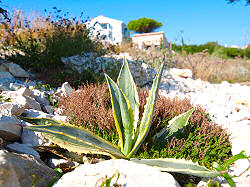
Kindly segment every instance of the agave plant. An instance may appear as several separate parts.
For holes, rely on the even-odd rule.
[[[143,116],[141,120],[139,120],[139,102],[137,90],[131,74],[127,60],[124,58],[122,66],[116,84],[105,72],[105,77],[110,91],[113,114],[115,120],[115,124],[119,137],[119,141],[118,145],[114,145],[84,128],[75,126],[70,124],[50,119],[42,118],[20,118],[35,125],[24,127],[27,129],[35,131],[43,132],[44,136],[54,143],[61,147],[73,152],[99,154],[109,155],[114,158],[125,159],[129,159],[136,153],[148,134],[150,129],[156,103],[160,81],[163,73],[165,61],[164,60],[153,82],[144,110]],[[190,161],[166,158],[160,159],[144,159],[140,160],[134,159],[130,160],[134,162],[158,167],[163,171],[175,172],[194,175],[202,177],[214,177],[222,175],[230,182],[231,179],[228,174],[224,172],[228,165],[216,167],[218,171],[212,171],[204,167]],[[157,142],[162,140],[171,138],[175,133],[188,123],[189,118],[195,109],[194,108],[176,117],[169,122],[169,125],[162,129],[159,133],[154,136],[153,140]],[[246,158],[242,152],[240,158]],[[227,164],[231,162],[228,161]]]

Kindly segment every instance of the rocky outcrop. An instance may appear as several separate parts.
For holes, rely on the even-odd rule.
[[[70,57],[64,57],[61,59],[64,64],[68,67],[80,73],[81,73],[85,70],[90,70],[95,73],[103,73],[103,69],[105,69],[107,73],[114,71],[114,70],[117,71],[117,66],[122,63],[124,57],[129,55],[125,54],[116,55],[108,56],[97,57],[92,53],[85,53],[81,55],[77,55]],[[143,86],[152,84],[153,77],[155,76],[156,72],[155,70],[151,68],[146,64],[142,62],[138,61],[134,61],[130,56],[129,60],[128,60],[132,76],[134,77],[135,83],[139,86]]]

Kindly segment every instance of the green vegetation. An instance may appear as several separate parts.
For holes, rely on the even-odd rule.
[[[250,59],[250,45],[245,49],[232,48],[228,48],[221,46],[216,42],[208,42],[208,43],[201,45],[188,45],[184,44],[180,46],[181,45],[172,44],[172,50],[173,50],[179,53],[193,54],[201,52],[207,51],[210,55],[215,56],[226,59],[231,58],[235,58],[237,57],[242,58],[246,57],[246,58]]]
[[[230,3],[235,3],[241,1],[239,0],[226,0]],[[244,0],[246,1],[246,5],[249,5],[250,4],[250,0]]]
[[[2,94],[1,96],[0,94],[0,101],[7,102],[11,102],[11,98],[3,98]]]
[[[200,108],[196,108],[196,110],[190,118],[189,124],[185,127],[183,132],[179,132],[171,141],[167,140],[163,143],[158,145],[151,143],[154,135],[160,132],[174,117],[191,109],[192,107],[189,100],[168,99],[159,95],[155,108],[154,116],[152,120],[152,125],[147,137],[135,157],[144,158],[164,158],[168,157],[175,158],[184,158],[193,160],[193,161],[210,168],[214,162],[222,163],[227,159],[231,157],[231,144],[229,140],[229,135],[220,127],[215,124],[210,124],[211,120],[208,115]],[[71,123],[88,129],[105,139],[117,145],[119,138],[116,133],[114,119],[112,115],[112,109],[108,87],[107,85],[91,84],[80,88],[69,97],[62,98],[59,102],[59,107],[63,109],[63,114],[71,117]],[[142,119],[142,115],[147,98],[149,94],[147,90],[139,89],[138,94],[140,103],[139,110],[139,119]],[[190,147],[196,147],[198,150],[190,149]],[[220,154],[213,154],[216,152]]]
[[[29,130],[44,132],[45,137],[62,147],[70,151],[81,153],[95,153],[109,155],[112,157],[119,158],[130,159],[138,150],[149,133],[155,109],[159,85],[164,67],[164,61],[155,78],[144,109],[141,120],[139,120],[139,97],[132,77],[129,69],[128,62],[124,60],[117,82],[118,86],[105,72],[105,76],[110,90],[112,109],[116,128],[119,138],[119,142],[117,146],[108,142],[104,139],[92,133],[85,128],[81,128],[53,120],[44,118],[37,119],[33,118],[20,118],[22,119],[36,125],[32,126],[24,127]],[[231,178],[225,170],[236,160],[247,158],[242,152],[229,160],[225,163],[216,166],[215,168],[218,172],[213,171],[192,162],[181,160],[167,158],[161,159],[151,159],[131,160],[134,162],[159,167],[162,171],[177,172],[177,173],[190,174],[202,177],[210,177],[223,176],[231,186],[235,186]],[[181,130],[186,126],[191,115],[195,111],[192,109],[170,120],[168,125],[161,129],[152,139],[155,144],[164,144],[165,140],[170,140]]]
[[[141,18],[137,20],[133,20],[128,23],[127,28],[130,30],[135,31],[139,33],[148,33],[153,31],[158,28],[162,26],[162,23],[155,21],[157,20],[146,18]]]
[[[47,83],[52,82],[57,87],[61,82],[57,80],[59,76],[63,77],[66,73],[68,78],[83,81],[95,81],[90,78],[81,76],[75,72],[71,73],[65,72],[64,65],[61,61],[61,57],[66,57],[84,53],[91,52],[98,56],[102,55],[106,52],[103,46],[99,41],[90,40],[89,33],[84,24],[84,21],[76,18],[70,18],[55,7],[54,8],[54,13],[49,14],[49,16],[41,16],[32,19],[26,16],[20,11],[14,12],[9,22],[2,19],[0,35],[3,46],[2,47],[5,52],[5,58],[20,65],[25,69],[43,75],[38,77],[44,80],[48,79]],[[51,77],[46,76],[51,73]]]

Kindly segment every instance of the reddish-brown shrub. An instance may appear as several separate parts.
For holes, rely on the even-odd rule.
[[[190,118],[189,125],[184,128],[184,133],[178,134],[169,141],[163,142],[164,146],[156,149],[152,143],[152,136],[158,132],[175,116],[185,112],[193,107],[188,99],[180,100],[176,98],[171,100],[163,96],[159,95],[156,106],[151,128],[149,133],[145,141],[142,145],[138,153],[139,157],[166,157],[191,158],[192,160],[205,162],[209,159],[211,167],[211,162],[219,160],[224,160],[230,156],[231,145],[229,139],[229,135],[219,126],[211,122],[204,110],[200,107],[196,107],[195,111]],[[115,128],[108,86],[105,84],[91,84],[82,87],[72,93],[70,97],[64,97],[59,102],[59,107],[63,109],[63,114],[71,117],[71,121],[80,125],[87,127],[95,133],[100,131],[104,138],[113,139],[109,137],[116,132]],[[139,111],[140,110],[139,116],[141,120],[149,91],[141,89],[138,91],[140,103]],[[219,153],[214,156],[215,152]]]
[[[76,91],[72,93],[70,97],[64,97],[59,100],[59,107],[63,109],[63,115],[67,115],[70,116],[73,122],[88,128],[93,131],[97,127],[103,131],[104,133],[110,130],[115,131],[114,121],[112,111],[109,92],[108,88],[106,84],[100,85],[101,84],[94,85],[96,84],[88,84],[81,87]]]

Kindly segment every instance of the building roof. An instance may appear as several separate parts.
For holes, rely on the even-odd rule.
[[[133,38],[134,37],[138,37],[147,36],[159,35],[163,35],[161,34],[165,35],[164,32],[165,31],[161,31],[159,32],[154,32],[148,33],[138,34],[134,34]]]
[[[115,19],[103,16],[104,15],[100,15],[96,17],[91,20],[92,21],[98,20],[100,23],[100,19],[102,21],[103,19],[104,22],[111,21],[120,22],[121,24],[124,22],[116,19]]]

